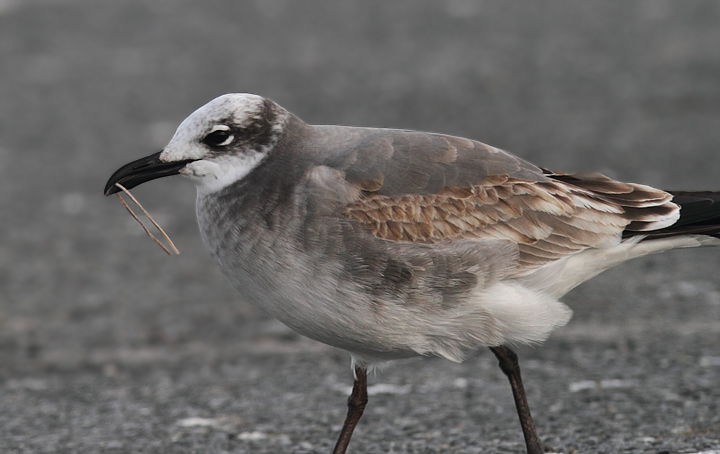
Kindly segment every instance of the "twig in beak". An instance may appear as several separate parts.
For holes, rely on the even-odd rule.
[[[131,199],[142,211],[169,243],[176,255],[179,255],[179,252],[172,241],[166,233],[142,206],[137,200],[125,187],[118,183],[114,184],[131,198]],[[147,235],[151,237],[167,254],[172,255],[172,253],[149,231],[138,217],[123,199],[118,192],[117,195],[123,205],[133,217],[142,227]]]

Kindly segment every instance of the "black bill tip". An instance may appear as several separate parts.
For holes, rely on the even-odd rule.
[[[115,183],[119,183],[127,189],[133,188],[145,182],[163,177],[175,175],[189,163],[195,161],[191,159],[174,162],[164,162],[159,159],[161,151],[151,155],[132,162],[121,167],[109,178],[105,187],[104,192],[106,196],[114,194],[121,190]]]

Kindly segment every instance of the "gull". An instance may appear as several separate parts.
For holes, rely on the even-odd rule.
[[[469,351],[488,346],[510,382],[528,454],[539,454],[546,450],[535,430],[522,382],[518,360],[510,345],[539,343],[570,320],[571,310],[559,300],[568,291],[605,270],[633,258],[677,248],[720,245],[720,192],[668,192],[640,184],[619,182],[597,173],[560,173],[541,168],[497,148],[470,139],[417,131],[308,124],[269,99],[249,94],[226,94],[207,103],[184,120],[164,150],[123,166],[111,176],[105,188],[106,196],[120,191],[117,182],[129,189],[151,180],[181,173],[197,184],[197,216],[202,238],[214,260],[242,296],[302,335],[349,352],[355,380],[345,421],[333,453],[345,453],[354,429],[367,405],[367,371],[385,361],[420,356],[440,356],[459,363]]]

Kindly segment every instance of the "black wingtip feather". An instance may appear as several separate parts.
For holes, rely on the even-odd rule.
[[[645,235],[649,240],[681,235],[705,235],[720,238],[720,192],[705,191],[701,192],[683,191],[668,191],[673,197],[672,202],[680,206],[680,219],[673,225],[659,230],[643,232],[628,230],[622,233],[624,238],[640,235]]]

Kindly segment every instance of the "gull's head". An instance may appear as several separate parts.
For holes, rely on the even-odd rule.
[[[160,155],[160,161],[167,162],[193,160],[178,172],[196,180],[200,189],[206,192],[213,192],[243,178],[264,160],[275,144],[284,126],[283,116],[276,104],[260,96],[248,94],[228,94],[216,98],[200,108],[181,123],[172,139]]]
[[[283,131],[288,117],[287,111],[271,101],[259,96],[250,94],[227,94],[214,99],[194,112],[181,123],[173,137],[163,151],[126,165],[113,174],[105,189],[106,196],[119,190],[114,183],[121,183],[128,189],[150,180],[179,173],[189,177],[197,183],[199,191],[203,193],[212,193],[244,178],[269,155]]]

